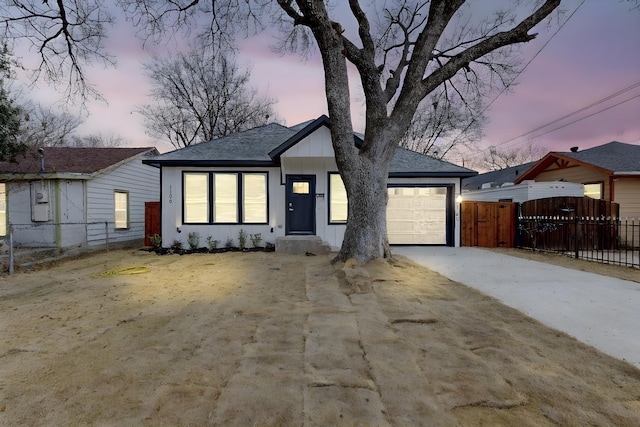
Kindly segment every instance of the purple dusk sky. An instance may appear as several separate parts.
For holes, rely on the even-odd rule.
[[[512,91],[498,96],[486,112],[490,120],[485,128],[483,140],[474,144],[476,152],[493,145],[503,148],[517,147],[531,142],[546,151],[566,151],[574,145],[583,149],[616,140],[627,143],[640,144],[640,9],[632,10],[633,2],[613,0],[586,0],[552,39],[552,33],[558,27],[537,29],[540,33],[537,39],[523,47],[524,64],[535,57],[518,78]],[[119,134],[132,146],[156,146],[162,153],[174,148],[168,143],[153,141],[145,132],[141,115],[135,112],[138,106],[148,103],[149,84],[142,70],[142,62],[150,57],[126,22],[119,22],[107,43],[107,49],[117,58],[116,69],[96,67],[88,73],[89,79],[109,102],[89,102],[89,114],[79,133]],[[243,42],[239,63],[251,67],[252,83],[261,93],[277,100],[276,111],[290,126],[326,113],[322,67],[317,55],[307,59],[294,55],[282,56],[269,50],[269,38],[263,35]],[[55,91],[41,85],[32,94],[34,99],[50,103],[60,97]],[[356,130],[362,131],[363,115],[361,99],[353,99],[353,119]],[[582,0],[569,0],[560,6],[567,10],[565,18],[581,4]],[[530,132],[582,109],[585,110],[534,132]],[[602,102],[596,102],[622,91],[619,95]],[[475,153],[466,154],[465,163]],[[451,158],[450,161],[461,163],[462,159]],[[353,88],[356,93],[357,82],[354,78]]]

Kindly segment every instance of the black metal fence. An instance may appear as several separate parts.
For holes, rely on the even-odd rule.
[[[614,217],[548,216],[519,216],[518,221],[517,247],[545,251],[559,252],[577,258],[604,263],[640,268],[640,220]]]

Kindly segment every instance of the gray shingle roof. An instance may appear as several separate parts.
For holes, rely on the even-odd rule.
[[[614,172],[640,172],[640,145],[633,145],[614,141],[606,144],[581,151],[562,153],[565,156]]]
[[[273,123],[237,133],[210,141],[176,150],[145,161],[146,163],[158,166],[237,166],[278,165],[279,155],[297,143],[319,126],[328,126],[330,122],[325,115],[320,118],[302,123],[289,128]],[[398,147],[390,166],[390,176],[467,176],[476,175],[475,171]]]
[[[488,183],[496,183],[497,185],[501,185],[505,183],[512,183],[537,162],[530,162],[523,164],[495,171],[486,172],[472,177],[464,178],[462,182],[462,191],[472,191],[481,189],[483,184]]]

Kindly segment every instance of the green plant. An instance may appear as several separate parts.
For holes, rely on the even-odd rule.
[[[238,239],[239,247],[241,250],[245,249],[246,245],[247,237],[247,233],[242,229],[240,229]]]
[[[255,234],[250,234],[250,239],[253,247],[256,248],[260,247],[262,240],[262,238],[261,233],[257,233]]]
[[[207,244],[210,251],[213,251],[217,249],[219,242],[219,241],[212,238],[212,236],[208,236],[206,240],[207,240]]]
[[[196,250],[199,246],[200,238],[200,234],[197,232],[192,232],[188,233],[188,239],[187,241],[191,250]]]
[[[225,247],[228,249],[232,248],[234,244],[233,243],[233,239],[229,237],[228,237],[225,243]]]
[[[160,249],[162,244],[162,239],[160,235],[159,234],[155,234],[153,235],[148,237],[154,249]]]

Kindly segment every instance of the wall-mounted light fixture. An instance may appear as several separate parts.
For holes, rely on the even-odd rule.
[[[180,227],[177,227],[176,229],[177,233],[181,233],[181,231]]]
[[[455,199],[455,202],[459,204],[460,203],[463,201],[462,196],[459,194],[458,194]]]

